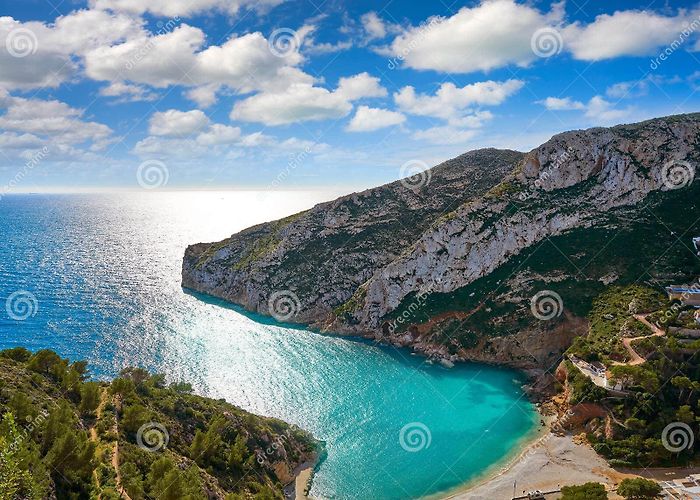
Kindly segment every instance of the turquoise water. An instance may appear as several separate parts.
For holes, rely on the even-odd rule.
[[[334,196],[330,193],[228,193],[170,193],[114,195],[16,195],[0,200],[0,348],[22,345],[35,349],[49,347],[70,358],[88,360],[95,377],[110,377],[126,366],[138,365],[166,374],[169,379],[191,381],[199,393],[229,401],[255,413],[281,418],[311,431],[318,438],[326,442],[327,453],[315,476],[312,495],[318,498],[357,499],[393,499],[416,498],[448,490],[474,478],[509,453],[533,428],[536,416],[530,404],[523,397],[517,372],[472,364],[449,370],[429,364],[405,351],[293,329],[186,292],[180,286],[180,267],[184,247],[193,242],[218,240],[252,224],[287,215]],[[24,320],[11,319],[4,307],[9,297],[23,289],[36,296],[35,314]]]

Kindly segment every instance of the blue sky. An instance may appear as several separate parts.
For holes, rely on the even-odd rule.
[[[367,187],[396,179],[408,173],[404,165],[432,165],[474,148],[494,146],[528,151],[562,130],[638,121],[652,117],[700,110],[700,3],[667,0],[652,2],[610,1],[517,2],[512,0],[456,2],[293,0],[27,0],[0,0],[0,195],[10,191],[119,187],[202,188],[234,188]]]

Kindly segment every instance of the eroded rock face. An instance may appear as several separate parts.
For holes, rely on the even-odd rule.
[[[476,150],[431,169],[431,183],[415,190],[400,182],[349,195],[288,218],[250,228],[220,243],[193,245],[187,249],[183,263],[183,285],[236,303],[254,311],[270,315],[270,297],[281,291],[292,292],[292,314],[284,318],[338,332],[374,336],[399,345],[409,345],[428,355],[496,362],[522,367],[543,366],[570,340],[560,335],[537,338],[542,332],[536,329],[522,331],[519,337],[487,339],[477,347],[449,355],[429,338],[407,334],[386,335],[382,331],[383,319],[414,294],[448,293],[460,289],[493,272],[513,257],[548,238],[600,224],[603,214],[618,207],[634,207],[654,192],[671,190],[695,179],[695,167],[700,168],[700,113],[657,119],[637,124],[562,133],[529,153],[493,150]]]
[[[193,245],[187,248],[183,263],[183,286],[228,300],[260,313],[270,314],[269,299],[276,292],[291,291],[299,301],[292,321],[308,323],[324,323],[333,309],[342,304],[379,269],[388,264],[409,248],[434,221],[471,198],[481,196],[503,179],[524,156],[519,152],[488,149],[470,152],[431,169],[431,179],[427,186],[414,189],[413,185],[397,182],[318,205],[310,210],[282,220],[264,224],[245,230],[220,243]],[[486,161],[490,164],[488,169],[482,168]]]
[[[700,117],[696,114],[670,119],[661,119],[634,125],[561,134],[526,155],[519,168],[504,179],[504,184],[518,190],[515,202],[522,200],[524,205],[513,210],[513,196],[489,196],[466,204],[453,212],[450,219],[427,230],[410,250],[376,272],[368,282],[365,303],[355,317],[363,329],[377,329],[382,318],[397,307],[409,293],[419,291],[444,293],[460,288],[491,272],[520,251],[549,237],[559,235],[570,229],[595,225],[601,214],[620,206],[637,204],[653,191],[671,189],[691,179],[699,156]]]

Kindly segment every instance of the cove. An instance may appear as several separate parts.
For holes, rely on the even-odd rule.
[[[200,394],[225,399],[253,413],[277,417],[309,430],[324,443],[326,452],[318,467],[311,495],[317,498],[358,499],[394,499],[419,498],[447,491],[475,478],[508,455],[535,426],[538,416],[519,388],[523,381],[516,371],[469,363],[447,370],[409,352],[364,341],[317,334],[272,321],[200,295],[189,294],[180,287],[180,264],[185,245],[200,241],[214,241],[250,225],[307,208],[313,202],[331,198],[332,194],[266,193],[268,199],[262,204],[257,193],[166,193],[123,195],[59,195],[7,196],[0,205],[0,235],[5,243],[0,250],[0,300],[19,290],[30,290],[40,305],[35,315],[20,322],[0,316],[0,347],[53,348],[65,357],[88,360],[94,377],[112,377],[124,366],[137,365],[165,374],[170,381],[190,381]]]

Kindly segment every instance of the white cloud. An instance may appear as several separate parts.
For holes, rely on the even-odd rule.
[[[277,57],[270,50],[267,39],[259,32],[246,34],[239,37],[233,36],[220,46],[212,45],[204,48],[205,34],[201,29],[183,24],[169,31],[153,36],[143,35],[118,44],[96,48],[85,55],[86,74],[96,80],[119,81],[124,80],[160,87],[175,85],[194,87],[225,85],[236,91],[243,92],[272,89],[292,83],[312,83],[313,78],[295,67],[303,61],[303,56],[293,51],[284,57]]]
[[[353,45],[351,41],[341,41],[334,43],[325,42],[321,43],[316,42],[314,38],[308,38],[304,43],[304,53],[313,55],[320,54],[327,54],[339,52],[351,49]]]
[[[232,119],[250,122],[259,122],[268,125],[281,125],[305,121],[313,121],[345,117],[351,111],[352,105],[344,97],[320,87],[314,87],[308,84],[294,84],[282,92],[268,93],[261,93],[250,97],[236,103],[230,115]]]
[[[0,114],[0,131],[3,147],[19,149],[35,149],[42,145],[48,147],[53,153],[76,159],[85,158],[87,153],[72,146],[82,146],[94,151],[100,150],[114,141],[113,132],[108,126],[92,121],[83,120],[83,110],[77,109],[57,100],[30,99],[10,96],[7,93],[0,95],[0,112],[4,107],[4,113]]]
[[[249,122],[257,122],[272,126],[283,125],[299,122],[332,119],[337,119],[347,116],[352,110],[352,101],[367,97],[378,97],[386,95],[386,90],[379,84],[379,80],[366,73],[362,73],[354,76],[340,79],[337,89],[334,91],[304,83],[293,84],[280,91],[263,92],[244,99],[235,104],[230,115],[231,119]]]
[[[509,80],[501,82],[488,81],[473,83],[460,88],[449,82],[441,84],[435,95],[418,94],[412,86],[403,87],[399,92],[394,94],[394,100],[401,110],[414,115],[427,116],[444,119],[450,121],[457,122],[473,114],[468,108],[475,106],[493,106],[502,104],[506,99],[520,90],[525,83],[520,80]]]
[[[633,110],[633,108],[629,107],[622,109],[616,109],[613,104],[607,101],[600,96],[594,96],[589,102],[587,106],[585,116],[595,123],[597,124],[604,125],[615,123],[629,116]]]
[[[157,99],[157,95],[148,91],[145,87],[138,85],[134,85],[121,82],[114,82],[99,90],[99,95],[106,97],[119,97],[118,102],[151,101]]]
[[[579,110],[584,112],[584,116],[592,123],[598,125],[609,125],[617,122],[622,119],[631,115],[634,110],[631,106],[623,109],[616,108],[613,104],[606,100],[601,96],[594,96],[585,104],[567,97],[563,98],[549,97],[544,100],[538,102],[550,110],[557,111]]]
[[[340,78],[336,93],[348,100],[355,100],[368,97],[383,97],[387,95],[387,90],[381,86],[379,78],[370,76],[367,71],[353,76]]]
[[[209,11],[218,11],[230,14],[235,14],[242,8],[252,8],[258,10],[264,10],[280,4],[285,0],[150,0],[146,1],[140,0],[90,0],[90,5],[98,9],[105,9],[129,12],[135,14],[142,14],[147,12],[162,16],[188,16]]]
[[[151,118],[149,124],[149,130],[150,134],[158,136],[182,137],[188,136],[205,128],[210,123],[208,118],[201,110],[193,110],[185,112],[172,109],[167,111],[154,113]]]
[[[413,138],[426,141],[433,144],[446,145],[462,144],[467,142],[475,137],[478,131],[473,130],[464,130],[449,126],[441,126],[427,129],[427,130],[418,131],[413,134]]]
[[[301,41],[304,54],[326,54],[338,52],[350,49],[353,45],[352,41],[348,40],[344,41],[337,41],[336,43],[324,42],[321,43],[317,42],[314,33],[318,27],[314,24],[308,24],[301,27],[296,33],[297,38]],[[327,17],[324,15],[316,17],[313,21],[317,21]]]
[[[512,0],[492,0],[482,2],[473,8],[465,7],[447,19],[430,18],[423,25],[409,28],[392,41],[388,50],[394,57],[401,59],[406,67],[422,70],[434,70],[449,73],[466,73],[480,70],[485,71],[512,64],[526,66],[536,58],[531,48],[531,37],[538,29],[549,26],[556,26],[563,20],[563,4],[555,4],[550,13],[543,13],[526,4],[519,4]]]
[[[650,74],[640,80],[627,81],[614,84],[610,86],[606,89],[606,95],[611,98],[618,99],[625,99],[642,97],[648,95],[650,89],[652,85],[659,87],[671,84],[681,83],[683,80],[680,76],[669,77],[658,75]]]
[[[660,48],[671,43],[675,40],[686,40],[690,36],[695,36],[691,30],[687,35],[682,35],[689,22],[700,23],[698,17],[699,11],[694,12],[682,11],[677,16],[669,17],[646,11],[618,11],[611,15],[607,14],[599,15],[594,22],[587,25],[576,23],[569,26],[563,31],[567,46],[576,59],[596,61],[624,56],[651,56]],[[685,42],[681,41],[679,46]]]
[[[353,132],[361,132],[372,131],[387,127],[404,123],[407,118],[401,113],[383,109],[373,108],[365,106],[361,106],[357,109],[356,113],[348,125],[347,130]]]
[[[200,107],[207,108],[216,103],[217,99],[217,94],[220,89],[219,85],[213,84],[215,85],[205,85],[193,88],[185,92],[185,97],[194,102]]]
[[[0,147],[4,149],[16,149],[20,150],[35,149],[40,149],[44,142],[38,137],[32,134],[18,134],[9,132],[0,133]]]
[[[369,40],[376,39],[381,39],[387,36],[387,28],[382,19],[378,16],[376,12],[372,11],[361,16],[361,22]]]
[[[236,143],[240,138],[241,134],[241,129],[238,127],[233,127],[220,124],[213,124],[208,130],[198,135],[196,139],[199,144],[207,146]]]
[[[10,17],[0,17],[0,84],[8,89],[28,89],[44,87],[56,87],[76,74],[79,66],[73,59],[74,55],[81,56],[89,50],[121,40],[141,32],[143,21],[123,15],[111,15],[105,12],[86,10],[79,10],[68,15],[58,17],[51,26],[35,21],[23,23]],[[6,47],[12,47],[14,51],[24,57],[15,57]]]
[[[187,161],[197,158],[218,158],[234,159],[253,154],[252,150],[259,153],[279,155],[292,151],[303,151],[316,154],[329,150],[330,146],[324,143],[318,143],[293,137],[282,141],[258,131],[244,136],[240,128],[217,123],[209,123],[197,133],[196,131],[189,135],[151,135],[136,143],[132,151],[135,155],[145,158],[171,158],[178,161]]]
[[[670,16],[642,10],[629,10],[600,15],[588,24],[577,22],[566,25],[564,2],[554,3],[549,12],[542,12],[529,3],[518,3],[514,0],[483,0],[475,7],[464,7],[449,18],[428,18],[421,25],[407,28],[380,52],[403,62],[404,66],[420,70],[433,70],[448,73],[467,73],[477,71],[485,71],[510,65],[527,66],[537,59],[532,47],[532,36],[543,27],[558,31],[561,40],[555,40],[558,49],[571,52],[577,60],[597,61],[624,56],[651,56],[665,47],[675,50],[687,44],[687,50],[698,50],[700,43],[698,35],[700,24],[700,9],[680,9],[676,15]]]
[[[587,108],[581,101],[576,101],[569,97],[562,98],[552,97],[548,97],[542,101],[538,102],[542,104],[549,110],[583,110]]]

